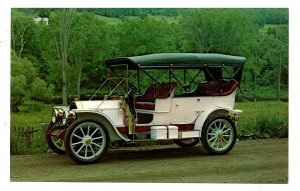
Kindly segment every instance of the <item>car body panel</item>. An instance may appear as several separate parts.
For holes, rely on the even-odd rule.
[[[75,103],[77,107],[77,109],[73,111],[78,112],[83,112],[92,111],[98,113],[99,113],[105,116],[111,121],[114,126],[121,126],[125,125],[124,118],[124,113],[122,109],[123,108],[120,108],[121,101],[119,100],[101,100],[97,101],[76,101]]]
[[[109,116],[104,113],[100,111],[94,110],[75,110],[77,109],[73,110],[77,115],[78,119],[92,119],[98,121],[105,126],[106,126],[109,133],[110,138],[112,141],[121,140],[129,141],[129,139],[125,137],[118,131],[117,127],[114,122],[114,121],[111,120],[110,116]]]

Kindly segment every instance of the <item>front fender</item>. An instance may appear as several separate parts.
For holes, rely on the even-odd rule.
[[[210,110],[208,110],[200,114],[196,120],[194,129],[200,131],[200,135],[201,135],[201,131],[206,120],[207,119],[212,115],[228,115],[229,112],[233,112],[233,110],[228,108],[222,107],[215,107]]]
[[[129,139],[125,138],[118,130],[112,120],[105,114],[101,112],[97,111],[93,111],[77,110],[73,110],[77,115],[77,119],[93,119],[99,121],[99,123],[102,123],[107,129],[109,133],[110,139],[111,140],[115,141],[116,140],[122,140],[129,141]]]

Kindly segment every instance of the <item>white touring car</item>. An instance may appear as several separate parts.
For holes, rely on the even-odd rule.
[[[206,151],[212,154],[224,154],[228,152],[234,147],[236,140],[236,129],[235,125],[239,118],[238,114],[243,111],[234,109],[236,91],[240,84],[245,58],[236,56],[217,54],[175,53],[165,53],[140,56],[118,58],[107,60],[106,64],[110,70],[109,75],[89,100],[75,101],[69,106],[62,106],[54,107],[52,114],[52,120],[47,131],[46,138],[50,149],[59,154],[67,154],[78,163],[85,164],[97,162],[105,154],[111,142],[120,141],[129,142],[171,140],[182,147],[189,147],[198,144],[200,140]],[[106,92],[102,99],[96,100],[97,95]],[[145,83],[146,81],[149,87],[142,87]]]

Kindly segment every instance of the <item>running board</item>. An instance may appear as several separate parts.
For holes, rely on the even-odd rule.
[[[179,131],[178,134],[178,138],[181,139],[196,138],[200,138],[200,131],[198,130],[193,130],[191,131]]]

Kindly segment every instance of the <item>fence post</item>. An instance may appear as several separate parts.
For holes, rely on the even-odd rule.
[[[48,130],[47,129],[48,124],[43,122],[44,123],[40,123],[40,129],[42,129],[44,131]]]

